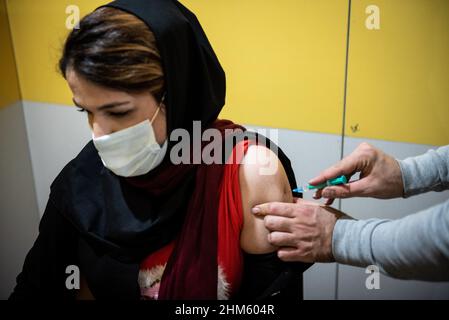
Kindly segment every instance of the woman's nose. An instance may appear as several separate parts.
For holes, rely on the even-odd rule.
[[[110,129],[106,124],[103,124],[96,121],[93,121],[89,123],[92,130],[93,134],[95,138],[98,138],[104,135],[112,133]]]

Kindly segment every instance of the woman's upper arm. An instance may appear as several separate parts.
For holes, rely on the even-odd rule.
[[[251,254],[261,254],[275,251],[277,248],[269,244],[268,239],[268,231],[266,228],[262,217],[258,217],[251,213],[251,208],[257,204],[274,201],[287,202],[292,202],[292,195],[290,186],[287,176],[283,167],[277,156],[270,150],[265,147],[256,145],[251,145],[248,149],[239,171],[239,179],[242,198],[243,214],[243,227],[240,240],[241,246],[244,251]]]

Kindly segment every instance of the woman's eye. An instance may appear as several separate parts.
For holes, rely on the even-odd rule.
[[[109,112],[109,115],[115,117],[122,117],[130,113],[130,111],[126,111],[124,112]]]
[[[89,115],[90,113],[91,112],[83,108],[78,108],[77,111],[80,112],[87,112]]]

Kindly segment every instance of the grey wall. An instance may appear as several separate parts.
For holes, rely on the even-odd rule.
[[[0,144],[2,151],[0,159],[0,259],[0,300],[8,297],[15,283],[15,277],[20,269],[26,254],[37,236],[37,229],[39,218],[35,187],[23,112],[22,103],[18,103],[0,109]]]
[[[30,148],[29,148],[33,169],[40,217],[42,215],[46,205],[50,190],[49,187],[51,183],[64,166],[80,152],[82,148],[91,138],[90,130],[87,121],[86,114],[79,112],[73,107],[56,105],[26,101],[23,101],[23,105],[26,124],[26,130]]]

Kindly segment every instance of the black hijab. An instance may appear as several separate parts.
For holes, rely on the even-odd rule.
[[[203,125],[207,125],[214,121],[218,116],[225,103],[225,74],[196,16],[179,2],[175,0],[116,0],[104,6],[120,9],[134,15],[146,23],[155,36],[157,46],[161,56],[166,88],[167,128],[168,133],[177,128],[183,128],[191,132],[193,121],[201,121]]]
[[[181,170],[183,175],[177,175],[175,170],[165,170],[169,165],[170,141],[166,158],[160,166],[145,175],[134,177],[137,184],[130,183],[128,178],[118,177],[103,166],[91,140],[76,158],[70,162],[52,184],[52,198],[56,205],[81,233],[83,237],[94,251],[100,254],[106,253],[118,261],[125,263],[138,263],[148,254],[162,247],[175,238],[181,229],[190,200],[195,189],[203,186],[199,184],[197,170]],[[176,0],[118,0],[105,5],[122,10],[134,15],[145,22],[155,35],[157,46],[161,55],[166,87],[167,129],[168,136],[174,129],[181,128],[191,132],[193,121],[201,121],[202,128],[217,125],[217,118],[225,102],[225,74],[206,36],[194,14]],[[296,187],[296,182],[289,160],[275,144],[271,143],[271,148],[275,150],[284,167],[292,187]],[[240,127],[223,120],[218,126],[222,128],[231,127]],[[147,185],[152,184],[149,192],[135,185]],[[164,189],[164,184],[177,186],[169,190]],[[236,137],[236,142],[243,137]]]

